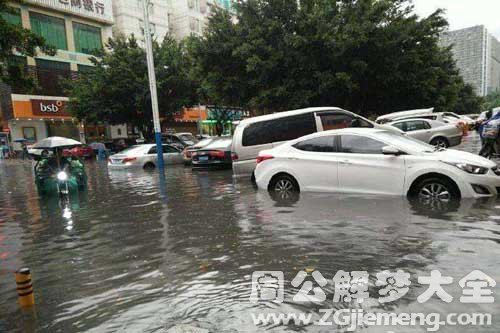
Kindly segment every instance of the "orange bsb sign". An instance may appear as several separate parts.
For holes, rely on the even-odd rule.
[[[31,99],[32,111],[33,115],[37,116],[50,117],[72,117],[66,110],[65,106],[65,102],[60,100],[43,100]]]

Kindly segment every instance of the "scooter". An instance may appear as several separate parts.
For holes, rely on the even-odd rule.
[[[56,178],[57,176],[57,183],[56,181],[57,187],[57,191],[60,196],[69,194],[68,178],[68,174],[63,170],[62,170],[57,173]]]

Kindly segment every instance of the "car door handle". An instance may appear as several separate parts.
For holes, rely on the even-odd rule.
[[[347,160],[342,160],[338,162],[341,164],[344,165],[352,165],[353,163]]]
[[[286,159],[291,160],[298,160],[298,158],[293,157],[289,157]]]

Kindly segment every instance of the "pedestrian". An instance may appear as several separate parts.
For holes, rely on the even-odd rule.
[[[482,146],[479,155],[488,158],[493,156],[493,155],[498,153],[496,146],[498,137],[500,130],[500,117],[493,117],[486,122],[485,122],[480,133],[482,140]]]
[[[22,157],[23,161],[25,159],[29,159],[29,155],[28,150],[26,143],[23,142],[22,145]]]
[[[5,159],[7,158],[8,150],[9,150],[7,144],[6,146],[6,141],[2,139],[0,143],[0,157],[1,159]]]

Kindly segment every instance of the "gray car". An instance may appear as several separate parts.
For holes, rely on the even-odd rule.
[[[455,124],[448,124],[435,120],[420,118],[410,119],[398,120],[387,124],[402,130],[409,136],[432,145],[445,148],[458,145],[461,143],[463,133],[460,127]]]

